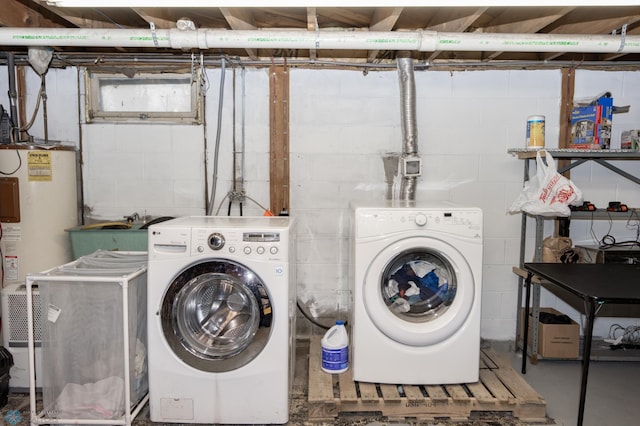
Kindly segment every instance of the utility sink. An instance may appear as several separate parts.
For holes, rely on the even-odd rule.
[[[90,254],[100,249],[104,250],[127,251],[147,251],[148,237],[147,239],[148,226],[169,220],[174,218],[167,216],[161,216],[146,222],[139,222],[129,223],[125,221],[106,221],[93,224],[74,227],[66,230],[69,233],[72,253],[74,260],[82,256]]]

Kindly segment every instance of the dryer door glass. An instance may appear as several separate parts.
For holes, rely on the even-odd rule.
[[[190,267],[174,280],[163,300],[162,317],[163,331],[167,341],[177,355],[186,363],[201,370],[213,372],[230,371],[245,365],[257,356],[267,343],[270,330],[272,314],[270,301],[265,287],[257,275],[243,265],[230,261],[223,260],[203,263]]]
[[[427,322],[439,317],[446,312],[454,300],[457,288],[456,277],[450,262],[442,256],[434,252],[422,249],[402,252],[391,260],[381,276],[381,292],[384,302],[391,312],[403,320],[414,322]]]
[[[479,309],[480,291],[479,269],[475,275],[464,253],[474,254],[476,261],[478,247],[475,242],[456,241],[454,245],[439,239],[418,236],[393,241],[372,258],[361,283],[363,303],[368,317],[378,329],[391,339],[405,345],[420,346],[437,344],[449,338],[467,323],[473,309]]]

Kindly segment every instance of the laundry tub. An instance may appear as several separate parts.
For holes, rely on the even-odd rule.
[[[153,224],[163,222],[174,218],[169,216],[161,216],[146,222],[133,223],[121,222],[106,222],[74,227],[66,230],[69,235],[72,255],[74,260],[93,253],[98,250],[121,251],[146,251],[148,242],[147,235],[147,227]]]

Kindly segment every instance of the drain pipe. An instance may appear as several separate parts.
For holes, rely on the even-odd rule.
[[[0,32],[0,46],[49,46],[122,47],[189,49],[245,48],[262,49],[316,49],[418,51],[431,52],[440,50],[459,51],[548,52],[640,53],[640,36],[627,34],[613,35],[530,34],[504,33],[453,33],[430,31],[363,31],[251,30],[189,29],[93,29],[27,28],[1,27]]]
[[[413,63],[412,58],[408,57],[406,52],[402,52],[400,57],[397,60],[397,65],[400,88],[402,134],[403,139],[402,146],[402,154],[401,158],[402,166],[401,170],[402,176],[400,192],[399,196],[401,201],[410,201],[415,200],[415,194],[417,179],[421,171],[421,160],[418,155],[417,130],[415,86]]]

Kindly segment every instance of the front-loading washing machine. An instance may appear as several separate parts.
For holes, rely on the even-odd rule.
[[[414,201],[390,201],[372,205],[352,204],[350,277],[353,302],[351,311],[352,359],[353,376],[355,381],[397,384],[441,384],[477,382],[479,375],[483,224],[482,211],[478,208],[457,206],[444,202],[421,204]]]
[[[283,424],[289,420],[289,396],[293,377],[294,357],[295,304],[293,230],[291,219],[287,217],[229,217],[200,216],[179,218],[150,226],[148,242],[148,349],[150,421],[166,423],[186,423]]]

